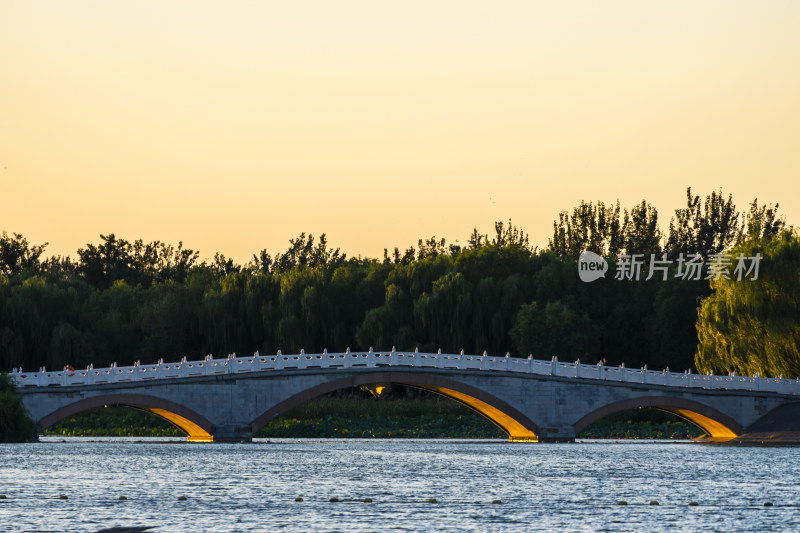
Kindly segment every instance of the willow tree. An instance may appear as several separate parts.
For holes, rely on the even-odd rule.
[[[0,374],[0,442],[22,442],[31,438],[33,434],[33,424],[25,408],[19,395],[15,392],[10,378],[5,374]]]
[[[785,230],[771,238],[751,240],[733,248],[729,253],[732,260],[730,279],[723,278],[711,282],[712,294],[702,301],[699,311],[697,326],[699,343],[695,358],[696,367],[702,372],[735,372],[740,375],[784,376],[794,378],[800,376],[800,238],[795,231]],[[735,272],[738,256],[753,257],[761,253],[758,279],[754,279],[754,271],[740,280]]]

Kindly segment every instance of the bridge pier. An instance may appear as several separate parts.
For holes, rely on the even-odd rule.
[[[576,438],[576,434],[572,425],[567,427],[561,427],[557,428],[549,427],[540,427],[539,429],[538,442],[545,443],[554,443],[575,442]]]
[[[244,427],[229,425],[224,426],[215,426],[213,433],[213,441],[216,442],[231,443],[252,442],[253,434],[249,427]]]

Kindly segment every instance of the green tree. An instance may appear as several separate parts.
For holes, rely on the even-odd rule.
[[[19,274],[25,270],[29,270],[38,271],[40,264],[40,257],[48,243],[40,245],[31,245],[22,235],[15,233],[10,236],[4,230],[0,236],[0,274],[11,276]]]
[[[643,254],[645,258],[649,258],[652,254],[660,255],[662,238],[658,223],[658,217],[657,210],[643,199],[642,202],[631,209],[630,213],[626,210],[624,216],[624,246],[626,254]]]
[[[759,205],[756,198],[750,205],[749,211],[744,216],[739,242],[746,240],[768,239],[780,233],[785,227],[785,221],[783,217],[778,215],[777,211],[780,204],[770,205]]]
[[[522,353],[529,353],[540,359],[547,359],[555,355],[562,360],[574,360],[580,358],[585,361],[598,357],[595,326],[586,314],[569,306],[562,301],[556,300],[542,305],[534,301],[521,307],[516,323],[511,330],[511,336],[517,349]]]
[[[600,201],[596,203],[582,201],[572,212],[562,211],[553,225],[554,232],[548,246],[549,250],[563,257],[578,258],[581,252],[588,250],[601,255],[615,256],[624,251],[630,254],[648,254],[660,252],[662,236],[658,224],[657,210],[644,200],[629,211],[621,209],[619,200],[613,205],[607,205]]]
[[[414,314],[416,323],[422,338],[428,339],[435,345],[444,349],[449,352],[453,352],[462,348],[471,348],[470,329],[473,308],[471,300],[472,288],[470,284],[461,273],[448,272],[433,283],[432,291],[424,293],[414,302]]]
[[[39,260],[43,246],[32,246],[21,236],[3,234],[4,257],[0,277],[0,369],[101,365],[116,361],[121,365],[171,358],[261,352],[357,348],[410,349],[504,353],[508,351],[539,354],[542,350],[565,357],[607,357],[609,363],[685,369],[697,347],[697,299],[711,293],[707,282],[660,277],[635,284],[603,280],[588,285],[578,280],[576,258],[585,249],[612,256],[622,253],[656,253],[660,250],[706,254],[746,241],[769,240],[785,226],[775,206],[753,203],[745,217],[738,216],[731,199],[714,192],[704,202],[687,190],[688,207],[676,213],[665,248],[656,211],[645,201],[626,211],[617,204],[585,203],[559,215],[549,250],[539,251],[530,246],[527,235],[511,223],[496,223],[491,237],[474,229],[463,247],[435,237],[418,240],[417,247],[386,249],[383,259],[351,258],[329,247],[324,234],[317,240],[305,233],[290,241],[287,251],[272,256],[263,250],[244,268],[218,253],[212,261],[197,264],[198,252],[159,242],[127,241],[110,234],[80,250],[76,262],[60,257]],[[565,323],[571,332],[555,335]],[[785,316],[783,309],[775,309],[774,316]]]
[[[33,429],[33,424],[25,408],[19,395],[15,392],[11,380],[7,374],[0,374],[0,442],[23,442],[32,438],[34,434]]]
[[[738,279],[738,275],[711,281],[712,294],[702,301],[697,322],[699,343],[695,357],[696,367],[703,372],[735,372],[740,375],[753,375],[757,373],[766,376],[800,377],[800,239],[795,231],[785,230],[772,238],[747,241],[729,251],[736,266],[736,256],[753,257],[757,254],[762,256],[757,279]]]
[[[314,236],[309,234],[307,238],[305,233],[301,233],[296,239],[290,239],[290,245],[286,252],[276,254],[273,260],[263,250],[259,257],[254,256],[254,261],[262,270],[266,266],[279,273],[287,272],[297,267],[303,268],[318,269],[331,265],[338,264],[346,259],[338,248],[334,250],[328,247],[326,233],[321,235],[318,244],[314,245]]]
[[[495,236],[490,243],[499,247],[514,246],[529,249],[529,239],[527,234],[520,228],[513,225],[510,218],[507,226],[501,221],[495,221]]]
[[[691,186],[687,190],[687,207],[675,210],[675,215],[670,221],[667,241],[664,248],[671,257],[676,257],[680,254],[698,254],[705,258],[712,254],[717,254],[734,244],[739,234],[740,222],[740,214],[736,209],[730,193],[726,201],[721,190],[706,196],[704,203],[700,201],[700,197],[692,194]]]
[[[134,273],[134,259],[131,253],[131,245],[127,240],[118,238],[112,233],[107,235],[100,235],[102,243],[98,245],[88,243],[85,248],[78,249],[79,262],[78,271],[88,283],[102,289],[109,287],[114,281],[128,278]]]
[[[132,286],[139,284],[147,286],[154,282],[172,280],[182,282],[197,262],[199,252],[189,249],[184,249],[181,241],[176,247],[157,241],[146,243],[140,238],[132,243],[111,233],[107,235],[100,235],[102,243],[95,245],[90,243],[78,250],[79,261],[75,270],[89,283],[104,290],[116,281],[124,280]],[[238,266],[220,254],[216,254],[214,263],[204,267],[214,269],[223,274],[238,270]],[[47,265],[55,270],[67,272],[72,268],[71,261],[67,258],[63,260],[55,260]]]

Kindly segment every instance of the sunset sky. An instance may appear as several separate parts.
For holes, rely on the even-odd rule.
[[[294,2],[106,1],[33,2],[0,0],[0,230],[21,233],[34,243],[49,241],[47,254],[70,254],[108,232],[129,239],[180,241],[209,258],[217,251],[245,263],[257,250],[282,251],[299,232],[327,233],[330,243],[351,255],[382,256],[383,247],[407,247],[430,235],[464,242],[473,227],[490,233],[494,221],[511,219],[530,233],[532,243],[545,246],[558,212],[586,200],[621,201],[625,207],[645,198],[658,208],[664,230],[674,209],[683,205],[687,185],[703,196],[722,187],[742,209],[755,197],[766,203],[779,202],[788,223],[800,223],[800,1],[499,1],[300,1]]]

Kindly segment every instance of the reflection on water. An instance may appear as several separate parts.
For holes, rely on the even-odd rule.
[[[117,438],[79,439],[56,437],[37,443],[0,445],[0,511],[0,531],[94,531],[115,526],[157,526],[151,531],[363,531],[394,530],[524,531],[532,528],[598,531],[685,530],[737,530],[790,531],[800,529],[800,496],[797,481],[800,470],[800,448],[725,447],[671,442],[589,442],[569,444],[514,444],[500,441],[362,440],[274,440],[247,444],[202,445],[138,438],[139,444]]]

